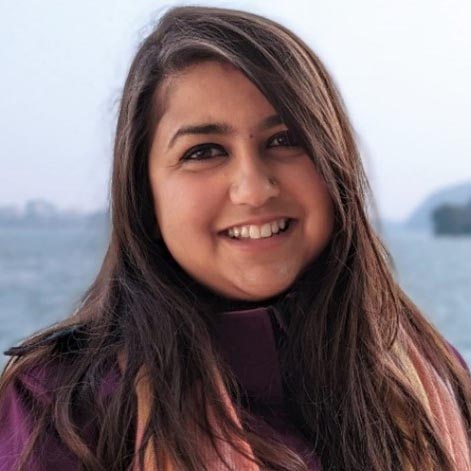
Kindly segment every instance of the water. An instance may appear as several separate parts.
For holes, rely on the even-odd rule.
[[[71,313],[77,305],[81,295],[94,278],[104,256],[107,240],[106,234],[98,231],[63,229],[3,229],[0,234],[0,351],[5,350],[36,330],[45,327]],[[408,294],[451,343],[461,352],[471,366],[471,238],[435,238],[426,234],[395,231],[389,233],[385,238],[395,260],[398,281]]]
[[[442,237],[436,238],[428,234],[397,231],[386,236],[385,240],[393,256],[397,271],[396,277],[402,287],[427,317],[449,341],[458,349],[469,365],[471,365],[471,237]]]
[[[81,295],[94,278],[104,256],[106,244],[106,237],[104,233],[87,230],[57,229],[8,229],[0,228],[0,351],[2,352],[26,336],[59,320],[71,313],[78,304]],[[0,364],[5,361],[2,357]]]

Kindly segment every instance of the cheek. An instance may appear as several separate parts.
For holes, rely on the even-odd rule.
[[[196,236],[198,232],[202,230],[207,231],[210,224],[214,222],[213,218],[216,213],[215,208],[218,200],[214,185],[197,181],[193,179],[180,179],[176,180],[168,179],[164,183],[159,186],[154,196],[156,212],[156,216],[163,233],[167,232],[187,234],[189,230]]]
[[[324,248],[324,247],[330,239],[332,235],[334,227],[334,210],[332,201],[326,188],[322,184],[322,187],[317,189],[314,195],[315,199],[313,203],[312,210],[313,215],[310,226],[311,237],[316,244],[319,244],[319,248]]]
[[[332,234],[334,226],[334,206],[329,193],[328,188],[316,170],[313,163],[311,161],[310,164],[306,165],[303,172],[299,174],[298,185],[298,198],[303,201],[306,213],[307,230],[308,236],[314,245],[322,245],[328,241]]]

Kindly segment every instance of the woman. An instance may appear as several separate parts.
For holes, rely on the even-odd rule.
[[[471,470],[469,448],[471,413],[470,379],[463,361],[399,288],[392,275],[388,253],[371,226],[365,211],[368,187],[347,115],[330,77],[314,53],[289,30],[265,18],[244,12],[216,8],[182,7],[170,9],[138,50],[125,84],[116,133],[111,194],[111,233],[109,246],[99,274],[83,298],[80,308],[69,318],[8,351],[12,356],[0,384],[0,469],[169,470]]]

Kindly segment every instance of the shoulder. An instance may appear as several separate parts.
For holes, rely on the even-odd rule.
[[[11,378],[0,396],[0,470],[9,471],[16,470],[19,462],[28,448],[37,427],[42,427],[39,440],[28,459],[26,469],[33,471],[59,471],[65,469],[78,469],[78,464],[75,456],[59,437],[54,426],[53,413],[53,395],[47,379],[53,368],[51,364],[46,367],[42,366],[33,367]]]
[[[35,335],[18,345],[10,348],[3,354],[12,357],[11,363],[8,364],[3,373],[3,380],[8,377],[9,391],[22,392],[28,394],[42,403],[48,402],[51,396],[51,392],[56,384],[61,365],[58,359],[60,352],[77,352],[81,326],[75,325]]]
[[[28,362],[28,366],[19,368],[15,371],[15,363],[9,367],[7,372],[4,376],[8,378],[1,391],[0,400],[0,470],[13,470],[18,458],[24,450],[38,421],[38,417],[42,415],[47,424],[41,442],[42,449],[47,450],[43,458],[48,460],[55,456],[60,458],[53,463],[48,461],[48,465],[38,465],[39,455],[33,457],[34,464],[30,470],[49,470],[69,469],[74,461],[72,456],[55,431],[54,422],[54,408],[58,391],[63,387],[63,379],[67,369],[73,367],[74,361],[72,357],[54,354],[45,354],[37,360]],[[41,340],[41,346],[49,345],[45,352],[69,352],[75,349],[73,337],[78,332],[70,331],[60,331],[53,337]],[[99,378],[97,386],[99,396],[104,399],[115,391],[119,382],[120,376],[119,367],[111,365]],[[28,356],[39,346],[29,344],[10,349],[9,354],[21,357],[17,361],[29,360]],[[88,423],[90,418],[86,414],[82,417],[83,407],[78,403],[73,405],[80,411],[80,422]],[[62,468],[58,467],[58,463],[63,463]]]
[[[14,372],[11,376],[0,400],[0,404],[8,397],[10,401],[14,399],[46,406],[53,402],[55,393],[65,385],[64,377],[71,371],[78,367],[83,357],[81,353],[86,336],[82,325],[77,325],[57,330],[50,334],[11,348],[5,352],[6,355],[15,356],[18,363],[23,365],[14,370],[16,366],[15,362],[10,367]],[[99,376],[95,375],[94,385],[97,389],[99,394],[105,396],[113,392],[120,378],[120,371],[116,360],[109,365]],[[93,358],[90,362],[90,370],[94,370]],[[88,371],[82,364],[81,369]],[[40,348],[42,353],[37,355]]]
[[[51,396],[48,391],[44,368],[32,367],[18,373],[9,371],[7,380],[4,376],[0,398],[0,470],[14,470],[18,460],[26,448],[37,420],[39,411],[45,411],[51,404]],[[30,469],[37,469],[34,464]]]
[[[48,332],[36,335],[17,346],[12,347],[4,352],[5,355],[15,357],[21,360],[34,357],[40,358],[29,363],[28,367],[22,369],[19,378],[33,391],[51,390],[56,385],[61,372],[65,369],[74,368],[86,355],[89,343],[90,334],[89,330],[85,324],[75,324],[53,329]],[[111,365],[110,370],[117,370],[117,359]],[[93,358],[89,362],[90,369],[94,367]],[[45,354],[35,355],[41,349]]]

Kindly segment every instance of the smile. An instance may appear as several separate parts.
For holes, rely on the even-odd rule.
[[[285,232],[287,230],[292,219],[286,218],[282,218],[260,225],[248,225],[231,227],[224,233],[229,237],[235,239],[253,239],[268,238],[279,233]]]

